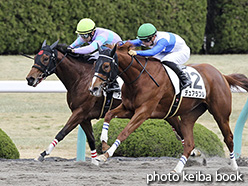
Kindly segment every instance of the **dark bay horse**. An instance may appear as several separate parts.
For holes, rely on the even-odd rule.
[[[122,118],[130,118],[131,120],[118,136],[114,144],[102,155],[98,157],[101,161],[106,161],[108,157],[111,157],[119,145],[123,141],[148,118],[169,119],[164,117],[166,116],[174,96],[174,90],[171,82],[165,70],[159,61],[150,57],[147,62],[144,57],[137,56],[138,61],[136,61],[127,53],[132,44],[127,42],[124,45],[116,47],[111,51],[103,51],[99,50],[100,54],[95,67],[95,76],[92,81],[90,89],[92,93],[98,92],[100,88],[111,81],[118,75],[123,79],[124,83],[122,90],[122,103],[116,108],[108,112],[104,119],[104,125],[108,126],[111,119],[115,117]],[[208,64],[195,64],[190,66],[196,69],[201,75],[205,84],[206,92],[206,99],[186,98],[184,97],[178,110],[175,115],[171,118],[179,122],[181,135],[184,139],[184,149],[183,154],[173,171],[177,173],[181,173],[194,146],[193,130],[194,124],[199,117],[207,110],[212,114],[220,129],[224,137],[224,141],[229,149],[232,169],[237,170],[238,168],[233,151],[233,135],[230,129],[229,122],[229,117],[231,113],[231,106],[232,102],[231,95],[230,86],[239,86],[248,91],[248,78],[242,74],[223,75],[215,68]],[[148,73],[149,72],[159,86],[154,83]]]
[[[91,152],[92,159],[92,163],[97,164],[95,142],[91,121],[93,119],[98,119],[102,112],[102,108],[104,100],[103,96],[99,97],[91,96],[88,90],[91,80],[94,74],[94,67],[93,63],[87,62],[87,56],[82,56],[78,58],[75,58],[69,55],[65,54],[63,45],[58,45],[58,41],[54,43],[50,46],[44,41],[41,48],[39,52],[35,57],[34,64],[26,78],[29,86],[37,86],[43,79],[52,74],[55,73],[62,82],[67,90],[67,101],[68,105],[72,112],[72,114],[65,125],[52,142],[49,146],[48,149],[41,153],[37,160],[43,161],[45,156],[49,155],[54,148],[57,144],[59,142],[79,124],[85,132]],[[112,104],[112,108],[114,108],[122,102],[122,101],[114,99]]]

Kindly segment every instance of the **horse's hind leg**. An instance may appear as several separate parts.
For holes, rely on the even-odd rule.
[[[184,138],[181,132],[180,126],[180,122],[181,122],[177,116],[176,117],[168,118],[166,119],[171,126],[173,131],[175,134],[177,139],[182,142],[182,145],[184,145]],[[199,150],[195,149],[194,148],[191,152],[190,156],[196,157],[197,156],[201,156],[201,152]]]
[[[194,147],[193,128],[196,120],[206,111],[206,107],[202,104],[201,104],[192,111],[191,112],[184,115],[181,115],[181,131],[184,138],[184,150],[183,154],[178,163],[174,169],[174,172],[179,173],[181,173],[187,161],[187,160],[191,153],[194,148]]]
[[[220,129],[224,138],[224,142],[225,142],[228,148],[230,153],[230,157],[232,169],[237,170],[238,168],[234,155],[233,147],[234,147],[233,139],[233,135],[230,128],[229,123],[229,117],[231,113],[231,101],[227,101],[227,99],[225,100],[223,100],[223,102],[218,104],[216,102],[210,105],[209,110],[210,113],[212,114]]]

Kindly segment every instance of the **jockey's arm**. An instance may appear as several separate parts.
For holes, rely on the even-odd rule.
[[[134,39],[136,40],[131,40],[125,41],[122,43],[129,42],[136,47],[142,46],[142,41],[138,39]]]
[[[68,47],[73,48],[77,48],[84,44],[85,43],[83,39],[79,36],[78,36],[76,40]]]
[[[89,45],[83,47],[77,48],[74,49],[74,53],[83,54],[88,54],[92,52],[93,52],[98,49],[98,44],[100,47],[105,43],[106,39],[105,38],[101,36],[97,36],[95,40]]]
[[[137,53],[137,55],[144,56],[153,56],[159,53],[160,53],[165,50],[165,49],[169,44],[167,40],[162,38],[162,39],[159,40],[156,45],[152,48],[147,50],[143,50],[142,52],[142,50],[136,51]]]

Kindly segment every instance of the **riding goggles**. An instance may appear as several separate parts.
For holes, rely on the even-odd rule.
[[[81,37],[85,39],[86,39],[91,35],[88,33],[86,34],[80,34]]]
[[[153,37],[151,37],[144,39],[139,39],[143,42],[150,42],[152,38]]]

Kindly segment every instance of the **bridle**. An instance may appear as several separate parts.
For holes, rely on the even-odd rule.
[[[140,72],[140,73],[137,78],[130,82],[124,82],[127,84],[132,84],[139,79],[141,75],[142,75],[144,71],[146,71],[150,77],[159,88],[159,85],[146,69],[147,63],[148,63],[148,59],[146,57],[146,61],[144,67],[141,63],[135,56],[132,56],[131,62],[130,63],[122,72],[118,74],[119,68],[118,60],[115,60],[114,58],[107,55],[101,54],[99,54],[99,58],[100,57],[106,58],[111,60],[111,63],[109,64],[113,64],[117,67],[114,69],[117,69],[116,75],[115,77],[111,79],[112,66],[111,65],[111,69],[109,73],[103,72],[97,72],[107,77],[107,79],[105,79],[96,74],[94,76],[100,79],[105,83],[108,84],[112,84],[117,78],[117,76],[121,76],[123,73],[127,72],[128,69],[132,66],[134,59],[141,65],[143,69]],[[115,54],[116,56],[117,59],[117,54]]]
[[[32,67],[37,69],[41,71],[43,73],[42,76],[44,78],[45,78],[52,74],[56,72],[56,69],[59,64],[64,60],[67,55],[67,52],[60,61],[56,63],[58,54],[58,51],[55,49],[50,49],[50,46],[44,46],[44,48],[43,46],[37,55],[36,55],[35,59],[35,63]],[[49,61],[47,65],[45,65],[40,61],[41,57],[45,54],[46,54],[51,57],[49,57]]]

